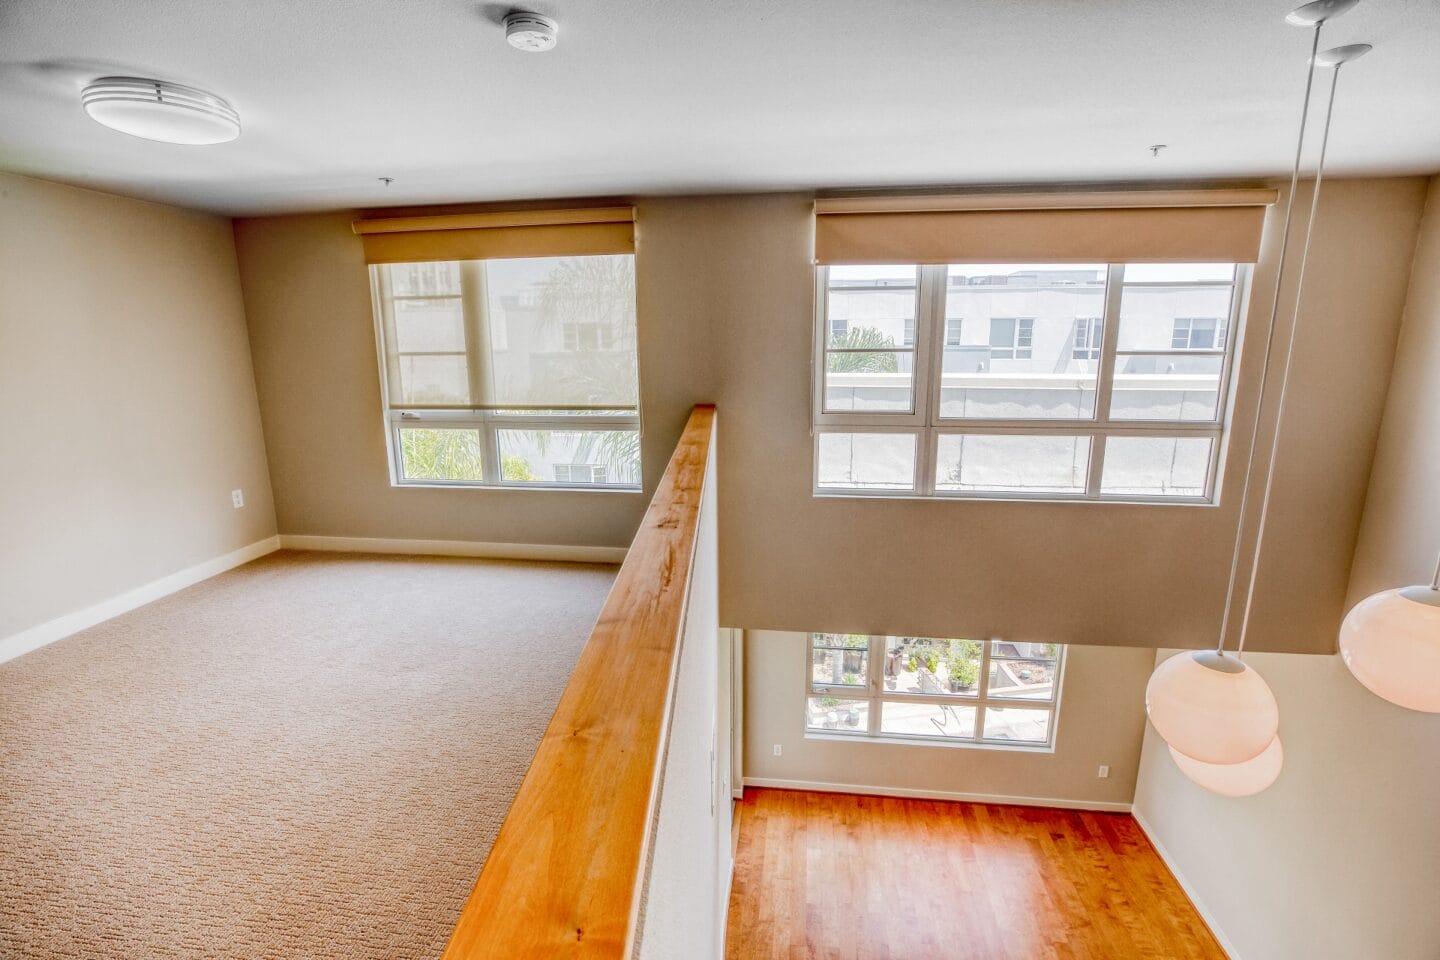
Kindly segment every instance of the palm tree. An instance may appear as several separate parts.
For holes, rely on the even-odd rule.
[[[838,352],[829,354],[827,358],[827,371],[833,373],[865,372],[870,373],[893,373],[898,371],[897,355],[893,352]],[[858,326],[849,328],[843,337],[831,336],[828,346],[831,350],[865,351],[893,351],[895,345],[894,338],[871,326]]]

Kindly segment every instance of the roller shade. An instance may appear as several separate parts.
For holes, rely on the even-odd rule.
[[[634,207],[607,207],[601,208],[478,213],[441,216],[356,220],[351,227],[361,237],[368,264],[623,254],[634,253]]]
[[[1041,194],[930,197],[823,199],[816,202],[816,262],[826,264],[1018,262],[1256,262],[1266,207],[1278,198],[1274,190],[1221,190],[1154,193],[1136,192],[1063,195]]]

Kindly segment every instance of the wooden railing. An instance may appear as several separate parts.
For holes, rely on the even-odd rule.
[[[609,595],[443,955],[443,960],[586,958],[592,960],[629,960],[634,946],[674,686],[715,415],[714,406],[696,405]]]

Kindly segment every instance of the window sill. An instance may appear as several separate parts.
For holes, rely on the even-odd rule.
[[[835,490],[812,490],[813,499],[854,500],[895,500],[928,502],[1032,504],[1066,504],[1170,507],[1219,507],[1219,501],[1200,498],[1167,497],[1145,498],[1095,498],[1036,495],[926,495],[909,492],[890,492],[841,489]]]
[[[870,736],[863,733],[849,734],[814,731],[806,729],[803,739],[853,743],[859,743],[898,746],[925,746],[1039,754],[1054,754],[1055,744],[1030,744],[1018,742],[982,741],[921,737],[908,737],[892,735],[882,736]]]
[[[396,489],[429,489],[528,492],[538,492],[638,495],[644,493],[641,486],[618,486],[508,483],[492,484],[465,482],[435,481],[392,481],[389,486]]]

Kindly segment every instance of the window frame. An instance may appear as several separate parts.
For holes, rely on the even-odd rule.
[[[369,272],[381,402],[390,485],[399,488],[422,488],[512,490],[634,494],[643,492],[643,458],[637,469],[639,477],[635,483],[587,483],[505,480],[499,436],[502,430],[561,432],[570,433],[632,431],[643,441],[643,431],[638,398],[634,412],[621,412],[616,406],[512,407],[505,409],[417,407],[391,401],[390,366],[402,353],[392,347],[394,326],[392,302],[398,299],[464,299],[466,290],[474,287],[474,277],[466,278],[464,272],[484,260],[416,261],[423,263],[458,262],[462,273],[460,294],[392,297],[386,287],[385,264],[371,265]],[[477,430],[481,446],[481,480],[456,480],[406,477],[401,432],[405,429]],[[468,314],[463,320],[465,350],[442,352],[464,356],[472,396],[484,394],[481,384],[485,330],[476,330]],[[562,326],[562,349],[565,336]]]
[[[1069,645],[1059,643],[1055,665],[1054,696],[1048,700],[989,696],[988,688],[995,643],[1013,642],[997,636],[984,640],[975,696],[904,693],[884,689],[884,661],[886,641],[901,638],[895,635],[867,635],[866,680],[865,685],[843,685],[816,683],[813,679],[815,643],[825,632],[805,633],[804,693],[801,705],[802,732],[806,739],[836,739],[854,741],[1053,753],[1056,745]],[[976,711],[974,735],[970,737],[882,732],[884,704],[888,702],[974,707]],[[990,706],[1041,709],[1051,713],[1047,739],[1043,742],[984,737],[985,710]],[[868,704],[866,728],[852,732],[814,728],[809,725],[808,700],[818,696]],[[953,638],[920,638],[947,641]]]
[[[1253,265],[1238,262],[1231,281],[1124,281],[1125,263],[1106,264],[1099,359],[1085,362],[1096,364],[1095,410],[1090,418],[965,419],[939,416],[947,326],[945,311],[949,264],[917,264],[916,319],[917,323],[911,412],[825,410],[825,334],[828,329],[828,264],[815,267],[812,375],[812,497],[1139,504],[1163,506],[1217,506],[1239,350],[1245,323]],[[938,489],[935,474],[940,436],[948,434],[1044,435],[1089,438],[1088,466],[1084,493]],[[1211,420],[1110,419],[1110,409],[1117,358],[1128,354],[1194,356],[1222,355],[1216,412]],[[1230,310],[1222,322],[1228,332],[1222,349],[1119,350],[1121,299],[1126,287],[1231,287]],[[1102,493],[1105,440],[1109,437],[1208,438],[1212,443],[1203,492],[1197,496]],[[820,486],[819,437],[825,433],[857,434],[908,433],[916,437],[915,471],[910,489]],[[1073,350],[1073,330],[1066,356]]]

